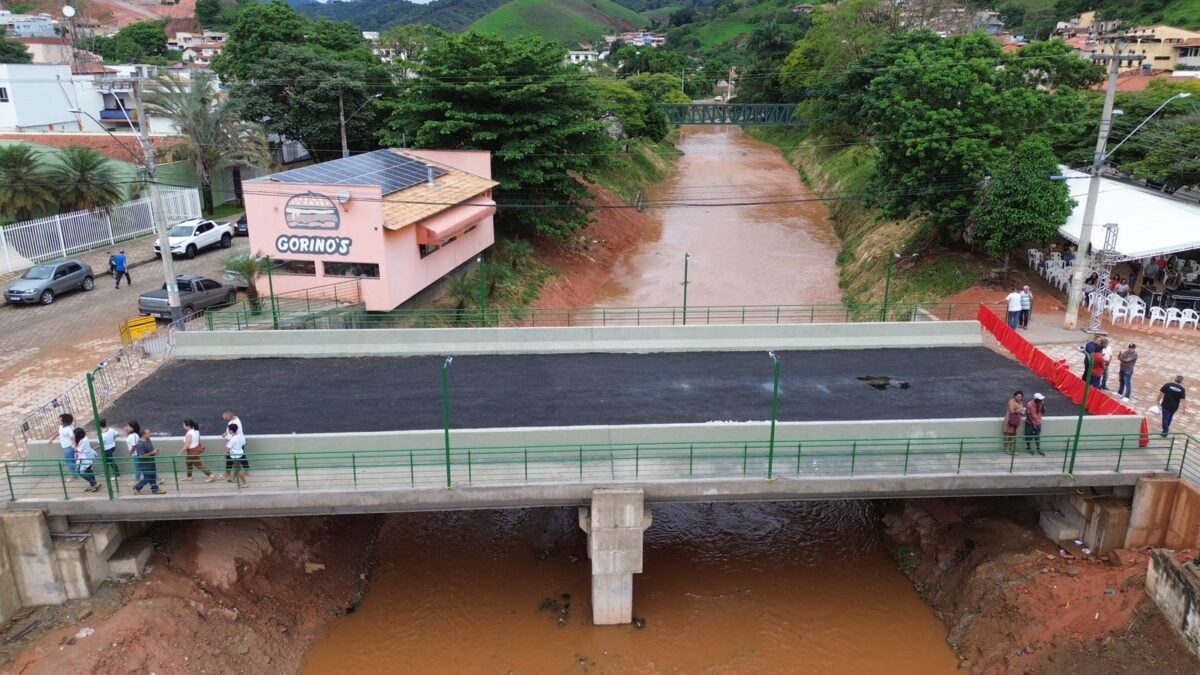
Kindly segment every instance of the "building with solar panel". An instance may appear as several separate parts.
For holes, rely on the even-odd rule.
[[[494,242],[493,218],[496,206],[492,196],[491,164],[489,152],[385,149],[261,177],[243,184],[252,252],[270,255],[275,265],[271,280],[275,294],[303,291],[351,279],[360,279],[361,296],[368,311],[387,311],[395,308],[479,254]]]

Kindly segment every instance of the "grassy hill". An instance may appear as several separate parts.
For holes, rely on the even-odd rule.
[[[307,0],[288,0],[298,11],[312,17],[324,16],[339,21],[349,21],[361,29],[379,31],[394,25],[421,23],[431,24],[452,32],[464,30],[469,24],[503,4],[507,0],[439,0],[426,4],[420,4],[403,0],[362,0],[334,1],[323,3]]]
[[[645,17],[610,0],[512,0],[471,24],[470,29],[509,37],[532,34],[540,34],[550,39],[569,45],[583,41],[592,41],[605,34],[642,27],[647,23]]]

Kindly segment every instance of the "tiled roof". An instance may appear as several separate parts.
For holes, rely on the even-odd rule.
[[[436,162],[398,150],[392,151],[425,164],[444,169],[446,174],[436,179],[434,187],[424,183],[386,195],[383,200],[383,210],[386,228],[397,230],[483,194],[500,183]]]
[[[2,132],[0,136],[0,143],[22,142],[61,149],[72,147],[87,147],[98,151],[107,157],[119,161],[140,164],[143,158],[138,139],[133,135],[122,135],[119,141],[104,133],[76,133],[46,132],[12,133]],[[156,151],[164,149],[175,143],[177,137],[151,135],[151,144]]]

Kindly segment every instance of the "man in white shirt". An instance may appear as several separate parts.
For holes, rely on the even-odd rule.
[[[1022,305],[1022,296],[1016,286],[1013,286],[1010,293],[1002,300],[997,302],[997,304],[1007,304],[1007,312],[1006,321],[1009,327],[1016,331],[1018,327],[1021,315]]]
[[[245,457],[245,437],[242,433],[238,424],[232,422],[228,425],[226,436],[227,464],[231,466],[231,470],[228,480],[241,487],[248,487],[245,475],[245,469],[248,469],[248,463]]]
[[[228,431],[230,427],[236,425],[239,434],[243,435],[242,442],[243,450],[245,445],[245,435],[244,426],[240,419],[232,409],[224,409],[222,416],[227,425],[227,432],[222,437],[229,438]],[[233,462],[227,457],[226,462],[226,477],[227,481],[232,482],[231,471]],[[249,464],[248,459],[246,459],[243,451],[242,460],[242,464],[248,476]]]
[[[60,445],[63,453],[64,463],[70,475],[70,480],[75,480],[78,475],[76,456],[74,445],[74,416],[68,413],[64,413],[59,415],[61,424],[56,434],[48,440],[52,446],[56,440]]]

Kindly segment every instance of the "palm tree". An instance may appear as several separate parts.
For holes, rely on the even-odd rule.
[[[0,147],[0,213],[22,220],[51,209],[56,201],[50,188],[38,154],[29,145],[19,144]]]
[[[145,107],[148,113],[171,119],[183,137],[182,141],[172,145],[170,149],[174,155],[192,163],[201,180],[204,211],[209,214],[213,211],[212,182],[215,174],[223,167],[266,164],[268,157],[268,145],[260,126],[241,119],[228,99],[219,93],[214,75],[208,71],[194,71],[189,82],[170,74],[161,74],[145,94]]]
[[[223,271],[238,275],[245,279],[248,285],[246,290],[247,298],[252,312],[256,314],[261,312],[261,301],[256,284],[259,277],[269,271],[270,261],[267,257],[244,254],[228,259],[224,264]]]
[[[106,211],[124,200],[125,195],[113,162],[96,150],[80,147],[70,147],[58,156],[58,164],[52,167],[49,173],[49,180],[54,185],[58,206],[63,211],[97,210]]]

